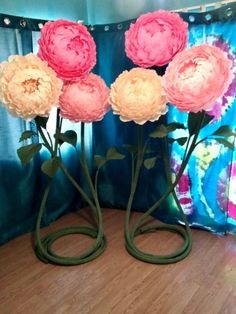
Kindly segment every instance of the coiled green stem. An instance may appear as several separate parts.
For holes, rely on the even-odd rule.
[[[107,247],[107,241],[103,231],[103,227],[102,214],[97,195],[90,176],[86,159],[84,139],[84,125],[82,122],[81,129],[81,155],[82,153],[81,164],[93,196],[93,202],[88,196],[82,188],[71,175],[61,160],[59,167],[71,183],[77,190],[93,211],[96,217],[96,227],[87,227],[77,226],[64,228],[51,233],[41,238],[40,233],[41,223],[49,193],[53,182],[52,178],[49,179],[44,192],[41,203],[36,223],[35,234],[35,253],[40,260],[46,263],[52,263],[60,265],[79,265],[90,261],[101,255]],[[89,236],[92,238],[96,239],[95,243],[83,254],[76,256],[67,257],[61,256],[55,253],[52,248],[53,243],[58,239],[69,234],[81,234]],[[58,152],[58,135],[61,130],[61,121],[59,116],[59,112],[57,112],[56,135],[55,146],[52,147],[45,136],[40,126],[37,127],[44,142],[45,147],[47,147],[52,157],[56,157]]]
[[[142,148],[142,127],[138,125],[138,147],[135,171],[131,184],[131,189],[129,199],[127,204],[125,222],[125,240],[127,251],[133,256],[142,261],[155,264],[166,264],[178,262],[186,257],[190,253],[192,246],[192,238],[191,231],[189,224],[176,195],[175,189],[187,165],[192,153],[196,146],[199,133],[203,123],[205,115],[203,112],[197,129],[190,145],[187,145],[179,172],[176,177],[175,181],[171,183],[170,166],[168,148],[165,144],[163,155],[167,179],[168,183],[168,187],[166,191],[158,201],[144,213],[137,220],[131,228],[130,226],[131,210],[133,201],[135,194],[141,167],[143,163],[144,151]],[[167,255],[155,255],[144,252],[137,247],[135,243],[135,237],[142,234],[153,232],[159,230],[165,230],[176,233],[182,237],[184,241],[183,245],[177,251]],[[172,194],[185,225],[185,228],[178,225],[164,224],[166,223],[145,225],[145,220],[168,198],[170,194]]]

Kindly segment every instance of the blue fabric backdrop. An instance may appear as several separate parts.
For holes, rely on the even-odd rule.
[[[177,189],[178,194],[184,209],[192,225],[220,233],[231,232],[236,234],[236,192],[235,188],[236,170],[236,153],[225,149],[225,147],[212,141],[201,145],[195,153]],[[0,106],[0,244],[22,233],[33,230],[35,218],[38,209],[40,196],[46,179],[40,171],[40,163],[48,156],[44,150],[28,166],[22,167],[16,154],[16,149],[21,145],[18,140],[22,131],[35,127],[33,123],[26,123],[20,119],[11,117],[4,108]],[[122,123],[118,117],[109,112],[103,121],[86,126],[87,150],[90,158],[93,153],[104,155],[109,147],[116,145],[128,157],[120,161],[111,161],[102,169],[99,184],[99,194],[103,206],[124,209],[126,205],[130,188],[129,184],[131,174],[130,159],[122,144],[135,144],[137,137],[135,123]],[[95,70],[110,85],[121,72],[134,66],[132,62],[126,58],[124,48],[124,32],[129,26],[129,22],[125,22],[108,26],[100,26],[91,31],[96,41],[98,61]],[[190,25],[190,32],[189,45],[198,44],[205,42],[211,43],[225,50],[235,63],[235,20],[230,20],[205,24]],[[63,213],[82,206],[80,199],[63,175],[58,172],[47,206],[47,210],[44,219],[44,225],[55,219]],[[162,170],[164,166],[160,158],[156,167],[150,171],[143,169],[133,209],[143,211],[155,202],[166,189],[166,180]],[[6,60],[10,54],[24,54],[37,49],[36,44],[39,34],[29,31],[0,28],[0,61]],[[213,111],[215,118],[212,124],[203,131],[207,133],[225,124],[230,124],[235,130],[236,116],[235,100],[235,78],[226,96],[219,100],[222,104],[222,112]],[[171,198],[156,212],[155,216],[165,221],[176,222],[179,218],[173,200]],[[78,161],[72,148],[64,144],[62,149],[63,157],[71,172],[81,180]],[[174,145],[172,153],[172,163],[173,173],[177,171],[183,150]],[[186,122],[186,116],[171,108],[167,117],[171,121]],[[161,121],[144,124],[144,135],[147,136]],[[157,151],[162,148],[157,140],[150,142],[149,149]],[[64,129],[75,128],[79,133],[79,124],[73,125],[65,120]],[[48,124],[53,133],[54,118]]]
[[[19,143],[19,138],[22,132],[35,127],[34,122],[30,123],[26,123],[23,119],[12,117],[0,104],[0,244],[5,242],[17,235],[33,230],[35,219],[39,206],[40,196],[44,187],[46,178],[40,170],[41,161],[48,157],[45,150],[26,166],[22,167],[16,153],[17,148],[26,143]],[[58,217],[62,214],[75,208],[79,205],[77,195],[67,180],[59,172],[54,181],[54,184],[48,201],[46,213],[43,221],[43,225],[47,224]],[[32,33],[31,31],[0,28],[0,61],[7,60],[8,56],[14,54],[25,54],[34,50],[34,44],[38,34]],[[63,144],[63,148],[62,152],[66,163],[71,171],[78,176],[79,172],[78,167],[78,163],[72,149]],[[66,122],[65,127],[71,128],[71,124]],[[54,124],[52,120],[52,129]]]
[[[194,153],[177,189],[180,201],[192,225],[219,233],[236,232],[236,196],[235,184],[236,170],[234,152],[213,140],[200,144]],[[119,30],[115,29],[95,31],[94,36],[98,49],[98,61],[95,71],[105,79],[109,86],[123,70],[135,67],[126,57],[124,50],[124,32],[130,26],[125,23],[118,25]],[[129,192],[130,168],[130,159],[109,163],[103,170],[100,185],[100,196],[104,206],[119,208],[125,208]],[[219,47],[228,53],[229,58],[233,60],[235,73],[235,57],[236,41],[234,36],[236,29],[235,19],[226,21],[205,24],[189,25],[189,46],[202,44],[206,42]],[[136,126],[132,123],[121,123],[118,117],[109,113],[103,121],[95,124],[93,133],[94,141],[98,153],[104,154],[108,147],[115,145],[120,147],[124,144],[136,143]],[[143,211],[149,207],[160,195],[166,188],[165,178],[162,172],[162,163],[160,159],[156,168],[150,171],[143,170],[135,200],[134,209]],[[222,111],[217,111],[215,106],[211,113],[215,117],[212,123],[202,131],[201,136],[209,134],[221,125],[229,124],[235,131],[236,119],[236,108],[235,103],[236,83],[235,78],[225,96],[217,101],[222,105]],[[169,198],[169,202],[155,213],[156,217],[169,222],[180,221],[173,199]],[[184,148],[174,145],[172,152],[172,169],[174,174],[178,169]],[[168,120],[186,123],[187,115],[182,113],[170,106]],[[144,131],[146,136],[161,121],[145,124]],[[150,143],[150,148],[155,150],[159,148],[156,141]]]
[[[235,151],[230,150],[215,140],[209,140],[209,141],[201,143],[195,151],[187,169],[177,189],[179,197],[191,223],[196,226],[204,227],[217,232],[235,232],[236,220],[236,194],[234,178],[235,178]],[[207,43],[218,47],[225,51],[233,63],[234,78],[232,83],[225,95],[218,100],[209,114],[215,116],[211,124],[204,129],[200,136],[204,137],[213,132],[222,125],[230,125],[233,130],[235,130],[236,122],[236,104],[235,100],[236,92],[236,61],[235,57],[236,49],[236,40],[235,35],[236,27],[235,20],[207,24],[192,25],[190,29],[189,46]],[[173,150],[172,160],[173,172],[178,168],[183,149],[176,145]],[[172,108],[169,114],[170,121],[186,121],[186,116]]]

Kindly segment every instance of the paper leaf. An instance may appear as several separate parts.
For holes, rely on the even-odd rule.
[[[186,128],[183,124],[175,122],[171,123],[167,125],[167,129],[168,133],[171,132],[172,132],[178,129],[186,129]]]
[[[157,158],[158,157],[151,157],[153,158],[149,158],[145,160],[144,159],[144,164],[145,168],[149,170],[153,168],[155,165]]]
[[[220,127],[213,133],[213,135],[218,136],[225,136],[227,137],[236,135],[235,134],[228,125],[224,125]]]
[[[201,129],[202,128],[206,126],[206,125],[210,123],[210,121],[212,121],[214,117],[214,116],[209,115],[205,114],[204,119],[202,125]]]
[[[179,145],[183,146],[186,142],[187,141],[187,137],[182,137],[175,140],[177,141]]]
[[[202,112],[194,113],[190,112],[188,116],[188,126],[189,134],[190,136],[194,134],[195,134],[198,129],[200,124],[200,120],[202,116]],[[204,119],[201,126],[201,129],[209,123],[213,118],[213,116],[208,116],[210,115],[205,114]]]
[[[171,144],[174,142],[178,142],[178,144],[182,146],[186,143],[187,139],[187,137],[182,137],[180,138],[175,139],[173,138],[168,138],[168,142]]]
[[[154,131],[149,134],[150,137],[155,138],[162,138],[167,136],[168,132],[167,127],[164,125],[162,124],[158,126],[157,127]]]
[[[226,147],[233,150],[234,149],[234,145],[225,139],[223,138],[218,138],[214,139],[216,140],[220,143],[224,145]]]
[[[64,133],[60,133],[58,134],[58,138],[60,142],[60,144],[63,144],[65,142],[70,144],[74,146],[75,147],[76,147],[77,141],[77,134],[76,132],[72,130],[69,130]],[[56,138],[56,135],[55,136]]]
[[[99,168],[103,166],[106,162],[106,158],[102,156],[98,155],[95,155],[94,157],[94,161],[97,167]]]
[[[47,160],[42,164],[41,169],[42,171],[50,177],[54,177],[59,167],[61,161],[60,157],[55,157],[48,160]]]
[[[106,156],[106,160],[120,160],[125,158],[125,155],[121,154],[117,151],[116,147],[110,147],[112,148],[108,149]]]
[[[28,139],[35,135],[37,136],[39,135],[35,132],[27,130],[28,131],[26,131],[22,133],[20,138],[19,141],[20,142]]]
[[[21,161],[22,165],[26,165],[33,157],[33,156],[39,152],[42,146],[42,144],[29,144],[31,145],[24,146],[18,149],[17,148],[17,153],[19,158]]]

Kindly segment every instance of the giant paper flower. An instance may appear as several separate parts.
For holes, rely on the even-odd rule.
[[[161,77],[153,70],[138,68],[134,68],[129,71],[122,72],[111,86],[110,101],[114,114],[119,114],[122,121],[133,121],[139,124],[143,124],[149,120],[152,121],[158,120],[161,115],[165,114],[168,110],[166,103],[166,99],[163,93],[161,82]]]
[[[162,66],[170,62],[177,53],[181,51],[186,47],[188,39],[188,25],[178,14],[162,10],[161,10],[141,15],[125,34],[125,48],[127,56],[136,64],[142,67]]]
[[[96,63],[96,48],[95,43],[92,37],[85,27],[81,24],[64,20],[58,20],[54,22],[47,22],[42,29],[41,33],[41,37],[39,40],[39,49],[38,56],[42,59],[47,61],[50,67],[52,67],[61,79],[69,81],[75,81],[89,72],[93,68]]]
[[[64,84],[63,89],[62,95],[60,97],[60,112],[61,116],[75,122],[87,122],[100,121],[107,112],[110,107],[108,103],[109,90],[106,86],[104,81],[97,75],[90,73],[90,74],[76,82],[69,82]]]
[[[196,112],[204,110],[209,111],[214,104],[215,100],[223,95],[227,90],[233,78],[232,68],[232,62],[223,51],[216,47],[204,44],[199,46],[194,46],[189,49],[179,53],[169,65],[163,78],[163,85],[169,102],[174,105],[181,111],[185,111]]]
[[[46,63],[33,54],[29,54],[25,56],[16,55],[9,57],[8,62],[1,63],[0,68],[0,98],[5,106],[13,115],[21,117],[27,120],[31,120],[36,116],[48,116],[51,110],[52,106],[57,104],[59,96],[61,92],[62,82],[56,75],[56,74],[52,69],[48,67]]]

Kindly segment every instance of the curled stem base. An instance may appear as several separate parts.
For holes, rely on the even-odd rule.
[[[191,231],[187,230],[180,226],[161,223],[159,224],[153,224],[146,226],[137,228],[134,232],[128,233],[126,235],[126,248],[129,253],[136,258],[140,260],[148,263],[157,264],[166,264],[175,263],[184,259],[190,252],[192,248],[192,240]],[[143,250],[138,249],[135,243],[135,238],[143,234],[152,233],[157,231],[167,231],[172,232],[180,236],[184,241],[184,242],[180,249],[170,254],[166,255],[156,255],[147,253],[142,251]]]
[[[41,239],[41,246],[36,243],[35,247],[35,251],[36,255],[42,262],[47,263],[52,263],[60,265],[77,265],[89,262],[101,255],[106,248],[107,244],[106,236],[105,238],[104,234],[98,246],[94,246],[91,252],[82,254],[82,255],[74,257],[65,257],[57,255],[52,249],[52,245],[53,245],[55,241],[64,236],[75,234],[81,234],[86,235],[94,239],[98,237],[98,230],[88,227],[68,227],[56,231],[47,235]]]

